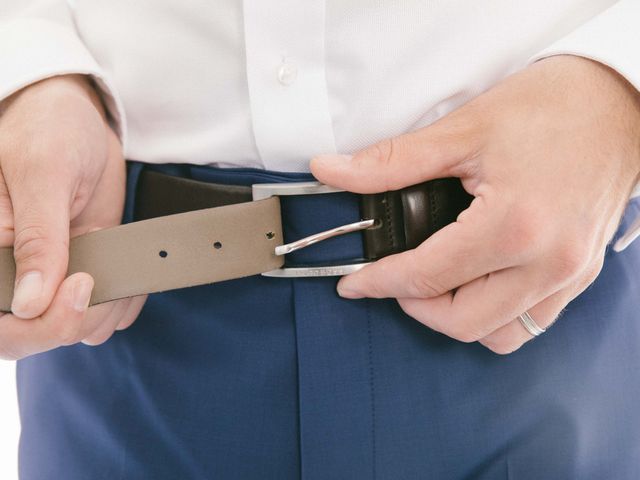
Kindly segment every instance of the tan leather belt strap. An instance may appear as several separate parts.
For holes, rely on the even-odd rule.
[[[193,211],[131,223],[82,235],[71,240],[68,274],[82,271],[91,274],[95,281],[91,305],[127,297],[210,283],[262,273],[283,266],[284,258],[274,254],[275,246],[283,243],[280,202],[276,196],[263,200]],[[0,248],[0,310],[9,312],[13,295],[15,268],[12,248]]]

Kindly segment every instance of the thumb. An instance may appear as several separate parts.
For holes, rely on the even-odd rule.
[[[14,256],[16,263],[16,281],[11,310],[17,316],[23,318],[33,318],[42,314],[49,306],[59,285],[65,277],[68,265],[70,198],[69,189],[62,188],[41,172],[30,176],[26,176],[24,181],[10,189],[11,198],[14,214]]]
[[[419,130],[382,141],[352,155],[321,155],[312,159],[310,164],[311,172],[320,182],[357,193],[374,193],[395,190],[436,178],[463,177],[465,172],[464,165],[466,160],[474,157],[476,148],[473,131],[466,131],[448,122],[433,125]]]

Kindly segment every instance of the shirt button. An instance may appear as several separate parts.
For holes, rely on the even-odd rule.
[[[280,84],[284,86],[288,86],[292,84],[296,79],[298,71],[296,66],[289,63],[283,63],[278,69],[277,73],[277,77]]]

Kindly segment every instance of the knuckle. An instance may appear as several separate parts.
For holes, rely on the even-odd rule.
[[[371,153],[374,155],[378,162],[385,166],[389,166],[392,162],[394,158],[394,146],[395,140],[392,138],[387,138],[374,145],[373,145]]]
[[[604,265],[604,257],[602,256],[589,268],[585,278],[586,286],[591,285],[597,278],[600,274]]]
[[[542,219],[539,213],[523,206],[512,209],[504,220],[500,242],[501,249],[505,255],[515,258],[527,258],[540,247],[543,240],[543,232],[545,231]]]
[[[585,247],[580,242],[567,242],[556,248],[553,257],[553,276],[556,280],[560,281],[577,276],[587,268],[589,261],[589,253]]]
[[[396,161],[399,149],[402,142],[399,138],[387,138],[365,149],[363,157],[356,156],[356,160],[373,160],[376,167],[384,171],[392,169]],[[386,186],[387,190],[395,190],[401,187],[394,184],[390,177],[388,177]],[[363,168],[371,168],[371,165],[363,165]]]
[[[368,297],[375,298],[386,298],[389,296],[377,278],[373,278],[371,279],[363,279],[360,285],[360,293]]]
[[[50,238],[45,226],[33,224],[25,227],[15,232],[14,241],[14,255],[17,263],[24,263],[44,255],[52,249],[63,251],[68,248],[68,243],[64,241],[56,241]]]
[[[470,343],[475,342],[484,337],[484,334],[476,327],[468,325],[470,322],[466,321],[462,318],[457,319],[452,319],[443,326],[443,333],[454,339],[464,343]]]
[[[591,264],[575,283],[573,293],[569,301],[573,299],[580,294],[589,288],[595,282],[599,275],[603,267],[604,258],[600,258]]]
[[[430,275],[418,268],[409,278],[409,291],[411,295],[417,298],[429,298],[438,296],[448,291],[441,285]]]

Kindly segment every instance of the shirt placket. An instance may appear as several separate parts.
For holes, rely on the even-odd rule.
[[[336,153],[335,141],[329,108],[325,68],[325,2],[317,0],[310,1],[290,0],[267,2],[263,0],[243,0],[247,76],[253,131],[257,148],[265,168],[273,170],[307,170],[310,157],[320,153]]]

